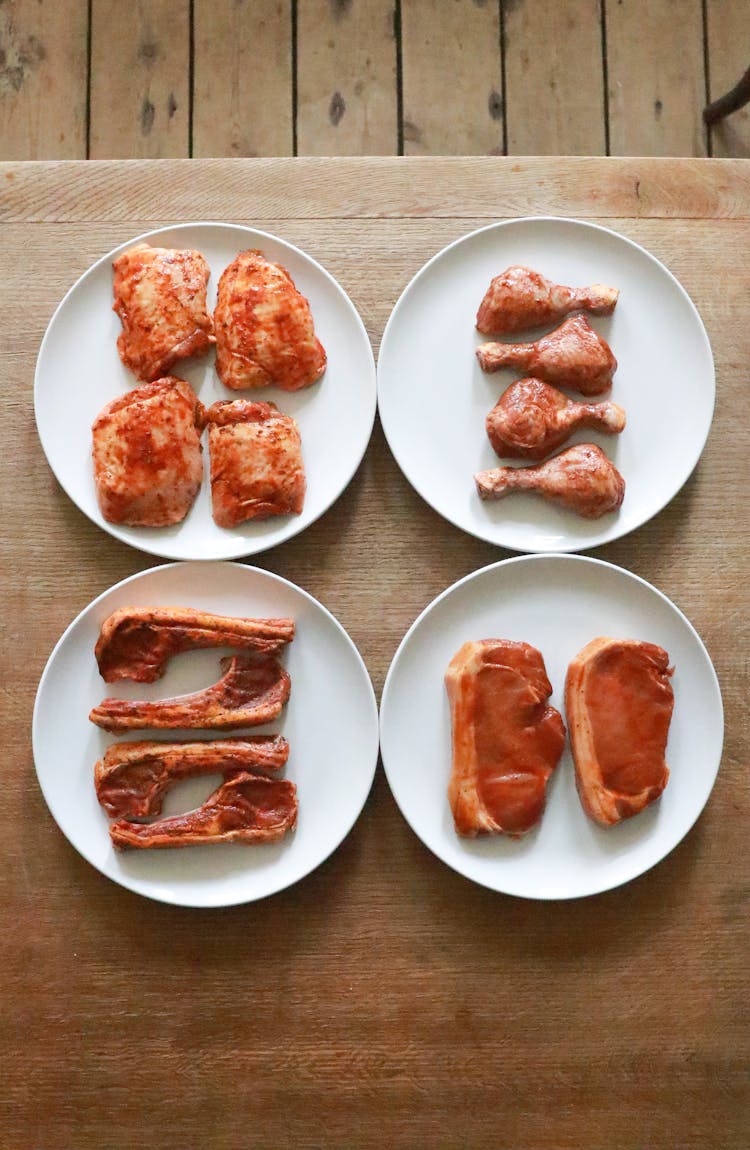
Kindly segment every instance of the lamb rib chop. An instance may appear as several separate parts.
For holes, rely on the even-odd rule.
[[[262,770],[274,771],[283,767],[288,759],[289,747],[286,739],[278,735],[269,735],[198,742],[175,743],[150,741],[116,743],[109,746],[103,759],[95,764],[95,786],[99,801],[111,818],[141,818],[161,813],[163,797],[167,790],[184,779],[207,774]]]
[[[294,620],[287,618],[268,618],[264,619],[227,617],[180,607],[126,607],[117,610],[103,622],[95,649],[95,654],[102,678],[107,682],[128,679],[140,682],[154,682],[163,675],[167,661],[176,654],[193,649],[227,646],[272,654],[294,638]]]
[[[175,698],[149,702],[107,698],[90,712],[89,719],[104,730],[114,732],[142,729],[227,729],[258,726],[276,718],[290,696],[291,678],[275,657],[265,655],[239,654],[221,661],[223,676],[217,683],[201,691]]]
[[[150,823],[136,823],[122,819],[110,824],[110,837],[118,849],[174,848],[205,844],[235,842],[250,845],[277,841],[296,825],[298,807],[295,784],[285,779],[274,779],[245,772],[240,772],[227,780],[196,810]]]

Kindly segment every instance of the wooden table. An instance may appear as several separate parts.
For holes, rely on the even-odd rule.
[[[386,159],[7,164],[0,168],[2,426],[3,606],[4,795],[0,855],[3,1145],[23,1148],[307,1146],[368,1147],[463,1146],[744,1148],[748,1145],[747,1020],[748,772],[747,707],[747,406],[750,168],[744,161]],[[645,245],[677,274],[704,317],[716,358],[718,397],[713,429],[697,471],[667,509],[635,533],[596,552],[659,586],[693,621],[715,662],[726,706],[726,748],[717,784],[700,822],[666,860],[624,889],[570,903],[536,904],[494,894],[460,878],[423,848],[398,812],[381,771],[356,828],[332,858],[299,885],[263,902],[216,912],[185,910],[149,902],[111,883],[80,858],[57,829],[37,787],[29,744],[35,687],[52,645],[75,614],[109,585],[156,562],[99,531],[69,501],[52,477],[37,441],[31,404],[35,356],[46,324],[61,294],[92,261],[122,240],[158,224],[206,218],[254,223],[302,246],[336,274],[361,311],[375,345],[399,291],[425,259],[447,242],[492,219],[536,212],[600,220]],[[397,642],[420,610],[454,579],[507,554],[462,534],[432,512],[402,478],[377,426],[363,465],[336,506],[302,535],[258,560],[318,596],[358,643],[379,692]]]
[[[747,68],[748,10],[743,0],[563,0],[230,0],[66,1],[4,0],[0,8],[0,159],[79,159],[337,155],[617,155],[746,157],[750,152],[750,109],[746,108],[707,130],[700,115],[705,104],[727,92]]]

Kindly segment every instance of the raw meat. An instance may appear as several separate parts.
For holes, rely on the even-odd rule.
[[[274,404],[238,400],[214,403],[208,412],[213,518],[219,526],[230,528],[250,519],[263,519],[274,516],[300,513],[303,507],[306,485],[299,430],[294,419],[280,411]]]
[[[105,406],[92,425],[94,478],[101,513],[108,522],[131,526],[160,527],[180,523],[191,508],[202,482],[203,468],[200,436],[204,420],[204,408],[188,383],[175,377],[167,377],[139,386]]]
[[[525,343],[508,343],[496,342],[481,344],[475,353],[483,371],[492,372],[505,368],[516,369],[554,386],[571,388],[586,396],[599,395],[609,388],[618,363],[608,344],[591,326],[583,315],[578,315],[568,319],[556,329],[535,342]]]
[[[200,808],[186,814],[166,818],[150,823],[137,823],[122,819],[110,824],[110,836],[115,846],[121,849],[171,848],[205,844],[234,842],[251,845],[277,841],[296,825],[298,807],[295,784],[288,780],[240,772],[223,783]]]
[[[560,713],[546,703],[552,691],[540,652],[527,643],[495,639],[466,642],[450,662],[445,679],[451,709],[452,729],[452,770],[448,793],[457,833],[463,836],[504,833],[517,838],[531,830],[543,816],[547,783],[562,754],[565,731]]]
[[[94,773],[97,798],[110,817],[140,818],[160,814],[164,795],[168,789],[184,779],[202,775],[261,770],[275,771],[283,767],[288,759],[289,745],[279,734],[188,743],[132,742],[115,743],[108,747],[103,759],[96,763]]]
[[[619,508],[624,497],[625,481],[619,472],[597,445],[583,444],[568,448],[541,464],[531,467],[501,467],[478,473],[474,478],[481,500],[497,500],[515,491],[533,491],[552,502],[589,519],[598,518]]]
[[[662,648],[647,642],[599,637],[591,641],[571,662],[566,676],[565,703],[575,767],[577,788],[583,807],[591,818],[604,825],[611,825],[638,813],[660,796],[670,778],[665,755],[674,702],[668,653]]]
[[[141,729],[227,729],[258,726],[276,718],[289,697],[291,684],[289,675],[274,656],[246,654],[220,660],[224,675],[215,685],[193,694],[152,702],[108,698],[90,712],[89,719],[103,729],[114,732]]]
[[[478,311],[476,325],[478,331],[486,335],[514,333],[526,329],[557,322],[573,311],[587,311],[596,315],[610,315],[614,310],[619,294],[618,290],[599,284],[575,289],[553,283],[533,270],[523,266],[511,266],[492,280]]]
[[[231,647],[272,654],[294,639],[294,621],[289,618],[245,618],[221,616],[188,608],[170,607],[126,607],[117,610],[104,621],[94,650],[101,676],[107,683],[125,679],[141,682],[154,682],[163,675],[168,660],[179,653],[198,648]]]
[[[175,363],[188,357],[204,355],[214,343],[212,319],[207,310],[206,289],[211,270],[199,251],[159,248],[142,242],[121,254],[114,262],[114,306],[123,326],[117,345],[121,360],[140,380],[152,381],[167,374]]]
[[[286,391],[294,391],[310,385],[320,378],[326,368],[326,354],[316,335],[308,301],[298,290],[286,269],[270,261],[259,250],[249,250],[239,254],[223,273],[219,282],[214,320],[217,346],[216,369],[222,384],[233,389],[256,388],[273,384]]]
[[[611,402],[584,404],[571,401],[561,392],[540,380],[527,378],[510,385],[486,418],[486,428],[491,444],[498,455],[513,458],[541,459],[560,446],[579,428],[589,428],[612,434],[620,433],[625,425],[625,413],[622,408]]]

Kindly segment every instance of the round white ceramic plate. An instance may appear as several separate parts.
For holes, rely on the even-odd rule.
[[[378,753],[377,707],[369,675],[353,642],[332,615],[305,591],[269,572],[231,563],[181,563],[158,567],[124,580],[94,600],[67,629],[50,656],[38,689],[33,718],[33,752],[40,785],[52,815],[73,846],[97,869],[123,886],[157,900],[185,906],[224,906],[256,900],[291,885],[317,867],[343,840],[362,809],[372,784]],[[93,651],[101,623],[113,610],[124,606],[179,605],[233,616],[294,616],[297,634],[283,657],[292,679],[292,695],[278,720],[248,733],[282,733],[291,743],[285,774],[298,788],[299,812],[297,828],[278,843],[258,846],[224,844],[169,850],[116,852],[110,841],[107,816],[96,800],[93,767],[111,742],[148,737],[148,732],[109,736],[88,721],[89,710],[106,696],[157,699],[201,689],[219,678],[219,658],[227,652],[214,650],[186,652],[170,660],[164,677],[154,684],[105,684],[98,673]],[[163,814],[175,814],[198,807],[221,780],[219,776],[185,781],[166,795]],[[153,737],[163,740],[221,737],[221,733],[161,731]]]
[[[370,343],[360,317],[343,289],[323,267],[297,248],[266,233],[235,224],[197,223],[161,229],[131,239],[97,261],[66,294],[50,321],[39,352],[35,381],[35,411],[39,435],[52,471],[69,496],[86,515],[110,534],[144,551],[171,559],[228,559],[259,553],[296,535],[326,511],[349,483],[364,454],[372,429],[376,405],[375,367]],[[165,529],[121,527],[105,522],[97,503],[91,458],[91,425],[102,407],[138,384],[134,376],[121,364],[115,344],[122,325],[112,309],[112,259],[120,252],[144,239],[158,246],[195,247],[203,253],[212,271],[208,289],[209,308],[213,310],[220,273],[241,250],[256,247],[287,268],[301,292],[309,299],[317,333],[328,354],[328,367],[320,382],[293,394],[272,387],[239,392],[226,390],[214,372],[214,354],[175,365],[173,372],[189,380],[204,404],[241,397],[270,401],[295,418],[300,429],[308,489],[302,514],[246,523],[230,530],[218,526],[212,521],[207,447],[204,440],[204,482],[193,507],[183,523]]]
[[[688,620],[661,592],[629,572],[597,560],[573,556],[541,555],[507,560],[474,572],[445,591],[416,620],[398,649],[385,682],[380,715],[381,749],[388,781],[402,813],[423,842],[449,866],[477,883],[509,894],[538,899],[564,899],[593,894],[629,881],[661,860],[686,834],[707,802],[719,766],[723,739],[723,708],[717,679],[706,649]],[[466,640],[500,638],[529,642],[542,652],[553,691],[550,702],[563,713],[564,681],[569,661],[596,636],[631,638],[657,643],[666,649],[675,668],[672,680],[675,702],[667,749],[670,779],[661,799],[636,817],[610,828],[600,828],[585,815],[577,796],[569,746],[548,786],[546,811],[538,828],[517,842],[502,836],[471,840],[456,836],[446,793],[451,767],[450,713],[443,679],[449,661]]]
[[[566,219],[528,218],[492,225],[456,241],[428,262],[405,289],[387,324],[378,360],[378,407],[390,448],[409,482],[436,511],[465,531],[497,545],[525,552],[581,550],[618,538],[651,518],[676,494],[693,470],[705,443],[713,413],[715,386],[712,353],[702,321],[684,289],[662,264],[637,244],[603,227]],[[528,265],[556,282],[577,286],[601,281],[621,289],[614,316],[589,320],[610,343],[619,363],[610,397],[626,409],[627,425],[622,435],[612,437],[589,431],[577,432],[569,442],[596,442],[613,461],[626,480],[626,495],[620,511],[590,522],[526,492],[484,504],[475,493],[474,473],[501,465],[484,432],[486,415],[518,373],[485,374],[476,362],[475,348],[487,339],[475,331],[476,310],[492,278],[514,262]],[[517,338],[536,339],[546,329],[538,329]]]

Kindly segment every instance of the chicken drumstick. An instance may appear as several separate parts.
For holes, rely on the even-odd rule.
[[[618,290],[599,284],[575,289],[553,283],[531,269],[521,266],[511,266],[492,280],[479,308],[476,321],[477,330],[485,335],[506,334],[559,321],[572,312],[582,310],[597,315],[608,315],[613,312],[619,295]]]
[[[483,370],[492,372],[505,368],[519,369],[552,385],[572,388],[587,396],[602,394],[610,385],[618,363],[607,342],[593,329],[584,316],[579,315],[570,318],[549,334],[532,343],[509,343],[493,342],[480,345],[475,353]]]
[[[565,442],[575,430],[582,427],[593,428],[612,434],[620,433],[625,425],[625,411],[615,403],[581,404],[570,400],[559,391],[538,379],[526,378],[510,385],[486,418],[487,433],[494,450],[501,456],[540,460]]]
[[[622,504],[625,488],[624,479],[600,448],[591,444],[582,444],[567,449],[543,463],[533,467],[501,467],[476,474],[475,479],[478,493],[483,500],[493,500],[501,498],[515,490],[535,491],[547,499],[575,512],[583,517],[593,519],[615,510]]]

